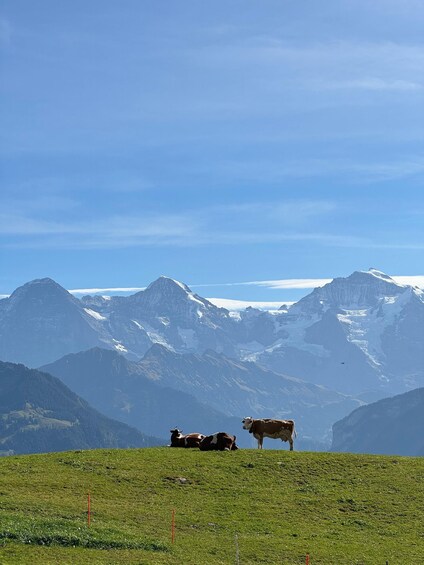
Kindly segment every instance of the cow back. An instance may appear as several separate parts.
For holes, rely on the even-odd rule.
[[[294,420],[261,419],[257,419],[259,420],[254,420],[252,425],[249,431],[255,435],[263,436],[264,435],[275,435],[284,430],[285,430],[291,435],[294,431]]]

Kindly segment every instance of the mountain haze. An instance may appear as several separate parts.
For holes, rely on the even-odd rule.
[[[333,427],[333,437],[332,450],[357,453],[386,454],[417,456],[424,456],[424,387],[370,404],[359,408],[343,419],[335,423]]]
[[[188,430],[206,433],[223,430],[237,435],[239,445],[251,446],[251,436],[242,430],[241,419],[245,416],[295,418],[300,445],[318,448],[329,446],[331,439],[330,433],[333,422],[346,415],[362,403],[358,400],[321,387],[282,375],[276,374],[253,363],[234,360],[209,350],[203,354],[177,354],[157,344],[149,350],[141,361],[134,363],[115,352],[97,348],[77,354],[72,354],[41,368],[57,377],[102,412],[136,427],[150,434],[162,436],[169,433],[169,429],[176,426]]]
[[[222,430],[237,432],[241,427],[241,417],[231,417],[210,405],[203,403],[187,392],[168,386],[158,384],[145,369],[130,361],[115,351],[94,348],[77,354],[71,354],[41,369],[57,377],[69,387],[87,400],[97,409],[103,413],[126,423],[152,435],[169,438],[170,429],[178,427],[186,433],[196,431],[209,434]]]
[[[27,368],[23,365],[0,362],[0,453],[11,454],[44,452],[77,449],[132,447],[144,447],[163,444],[161,440],[147,436],[120,422],[109,419],[92,408],[88,403],[66,387],[60,380],[48,374]]]
[[[424,385],[424,349],[421,344],[424,333],[424,307],[423,294],[419,289],[397,284],[387,275],[375,269],[355,272],[347,278],[337,278],[321,288],[317,288],[291,307],[274,312],[265,312],[250,308],[238,313],[219,308],[193,292],[184,284],[167,277],[161,277],[142,291],[127,297],[84,296],[80,301],[49,279],[39,279],[20,287],[10,297],[0,301],[0,358],[6,361],[19,361],[34,366],[50,363],[64,355],[96,347],[109,348],[124,354],[130,360],[141,359],[154,343],[164,346],[173,353],[202,355],[209,350],[239,361],[253,361],[273,371],[364,399],[381,398]]]
[[[154,345],[137,365],[148,377],[165,386],[170,386],[192,394],[200,401],[231,415],[262,417],[291,418],[295,419],[299,436],[304,440],[312,440],[318,444],[328,442],[332,423],[338,418],[338,414],[347,414],[362,403],[359,400],[310,383],[271,371],[255,363],[235,360],[210,350],[202,354],[177,354],[160,345]]]

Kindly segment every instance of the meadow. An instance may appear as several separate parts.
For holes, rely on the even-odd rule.
[[[416,565],[424,561],[424,458],[244,449],[234,452],[201,452],[197,450],[151,448],[134,450],[95,450],[0,458],[0,564],[61,564],[173,564],[177,565],[252,564],[304,565],[308,553],[310,565]],[[172,544],[172,514],[175,510],[175,538]],[[91,500],[90,526],[87,513],[88,492]]]

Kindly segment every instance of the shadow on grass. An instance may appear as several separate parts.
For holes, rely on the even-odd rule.
[[[20,521],[13,520],[8,523],[3,523],[0,529],[0,544],[10,541],[26,544],[45,546],[79,547],[97,549],[138,549],[150,551],[167,551],[170,549],[164,544],[156,541],[143,539],[131,539],[123,533],[115,530],[105,529],[86,528],[71,525],[65,522],[53,521],[30,521],[25,519]]]

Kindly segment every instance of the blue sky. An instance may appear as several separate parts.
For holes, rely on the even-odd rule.
[[[330,278],[373,267],[393,275],[424,275],[424,38],[424,4],[421,0],[219,1],[214,2],[138,0],[115,1],[3,0],[0,7],[1,122],[0,295],[32,279],[49,276],[68,289],[144,287],[163,273],[191,285],[200,295],[247,300],[296,300],[305,290],[259,285],[231,285],[239,282]]]

